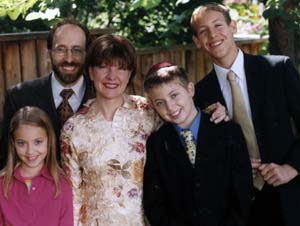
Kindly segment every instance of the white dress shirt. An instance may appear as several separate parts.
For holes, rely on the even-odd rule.
[[[219,65],[213,64],[214,68],[217,75],[218,81],[222,92],[226,103],[229,116],[232,120],[233,113],[232,106],[232,97],[230,85],[228,80],[227,79],[227,74],[231,69],[237,76],[237,80],[242,92],[246,107],[249,116],[252,121],[251,107],[250,109],[250,106],[248,92],[244,66],[244,56],[243,52],[239,49],[238,54],[233,64],[230,69],[221,67]]]
[[[69,99],[68,101],[72,108],[73,112],[77,112],[78,108],[79,108],[81,103],[84,96],[85,90],[86,89],[85,82],[83,76],[81,76],[75,85],[71,87],[68,87],[68,89],[73,89],[74,93],[73,94]],[[51,77],[52,93],[56,109],[60,105],[63,99],[62,98],[60,95],[61,91],[66,88],[59,83],[54,75],[54,73],[53,71]]]

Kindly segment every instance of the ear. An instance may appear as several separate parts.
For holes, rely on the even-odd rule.
[[[194,97],[195,92],[195,88],[194,83],[190,82],[189,82],[187,86],[187,90],[190,96],[193,97]]]
[[[232,20],[229,25],[231,30],[233,34],[236,34],[237,32],[237,25],[235,20]]]
[[[195,42],[196,47],[200,49],[201,48],[201,44],[197,36],[195,35],[193,35],[192,37],[194,44]]]

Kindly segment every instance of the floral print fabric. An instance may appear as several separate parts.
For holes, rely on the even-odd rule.
[[[63,165],[72,182],[73,188],[74,225],[79,225],[94,226],[98,225],[111,226],[144,226],[142,202],[142,195],[143,175],[146,152],[145,148],[147,139],[151,132],[156,128],[160,121],[154,111],[144,97],[124,95],[124,104],[116,112],[112,121],[108,121],[99,113],[97,113],[90,107],[94,100],[89,100],[81,110],[67,121],[62,130],[61,139],[61,144]]]

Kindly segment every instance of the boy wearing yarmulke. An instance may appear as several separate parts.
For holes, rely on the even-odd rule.
[[[251,166],[244,138],[239,126],[231,122],[223,122],[216,124],[210,121],[210,116],[196,108],[193,101],[194,91],[194,84],[190,82],[184,69],[169,62],[162,62],[151,67],[144,82],[144,88],[155,110],[165,122],[160,129],[150,136],[147,143],[147,155],[144,174],[144,207],[146,216],[152,226],[228,226],[243,225],[246,220],[251,200],[252,179]]]

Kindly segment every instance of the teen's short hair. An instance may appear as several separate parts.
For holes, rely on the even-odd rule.
[[[192,14],[190,23],[193,31],[195,36],[196,34],[197,36],[198,29],[197,24],[197,20],[198,18],[203,12],[211,10],[212,11],[216,11],[221,13],[224,17],[227,24],[230,24],[231,20],[232,20],[229,12],[229,8],[221,4],[215,3],[211,2],[213,3],[208,3],[201,5],[194,10]]]

